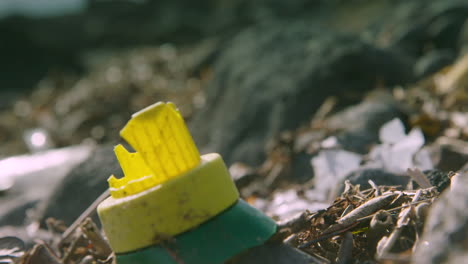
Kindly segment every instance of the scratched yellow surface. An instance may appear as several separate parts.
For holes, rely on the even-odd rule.
[[[137,151],[134,153],[129,153],[122,145],[118,145],[114,150],[124,173],[124,177],[120,179],[111,176],[108,181],[111,195],[116,198],[123,197],[137,193],[155,186],[184,173],[194,168],[200,164],[200,155],[182,117],[176,108],[173,103],[157,103],[142,110],[134,114],[131,119],[119,134]]]
[[[101,203],[98,207],[98,213],[109,241],[114,251],[118,253],[122,253],[153,245],[162,242],[156,238],[172,237],[194,228],[232,206],[239,199],[239,194],[220,155],[215,153],[200,156],[199,152],[195,145],[182,117],[172,103],[156,103],[134,114],[131,119],[121,131],[121,135],[133,148],[136,152],[130,152],[121,145],[115,146],[115,153],[124,173],[124,177],[119,179],[113,176],[108,179],[111,196]]]

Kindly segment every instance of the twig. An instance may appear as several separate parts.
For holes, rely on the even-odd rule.
[[[404,205],[387,210],[385,211],[390,212],[391,212],[404,208],[414,205],[418,204],[432,200],[432,197],[431,199],[419,200],[421,201],[414,202]],[[357,219],[356,221],[360,222],[367,219],[372,218],[375,214],[376,213],[369,215],[368,216]]]
[[[74,239],[71,244],[67,249],[62,258],[62,263],[63,263],[67,264],[74,255],[74,253],[78,247],[82,244],[85,244],[86,240],[86,239],[82,233],[79,233],[79,236]]]
[[[418,169],[412,169],[408,168],[407,171],[408,175],[422,188],[428,188],[433,187],[433,186],[424,174]]]
[[[91,216],[92,213],[94,213],[98,205],[103,201],[109,196],[109,190],[107,190],[99,196],[79,217],[75,220],[71,226],[67,228],[67,230],[63,233],[62,238],[60,244],[64,241],[66,241],[75,230],[87,217]]]
[[[345,209],[341,215],[340,217],[342,218],[356,208],[354,206],[353,204],[349,204]]]
[[[337,221],[338,224],[346,225],[354,222],[358,219],[364,216],[366,216],[381,209],[383,207],[384,207],[393,200],[396,195],[396,194],[391,193],[391,194],[384,195],[377,197],[374,198],[368,201],[361,205],[351,212],[346,215],[342,218],[338,220]]]
[[[292,234],[297,232],[305,227],[310,219],[311,219],[311,215],[309,211],[305,211],[281,222],[277,223],[277,232],[268,240],[271,241],[279,241],[284,239]]]
[[[342,243],[341,243],[336,264],[344,264],[351,263],[352,259],[353,241],[353,236],[351,232],[346,232],[343,237]]]
[[[86,236],[93,246],[94,249],[97,256],[104,259],[108,258],[108,257],[112,252],[112,250],[107,242],[102,236],[99,231],[99,230],[94,222],[88,216],[83,222],[80,226],[80,228],[84,235]]]
[[[329,98],[328,96],[319,108],[315,113],[312,119],[311,124],[313,125],[320,122],[324,120],[327,115],[331,112],[336,105],[337,103],[337,98],[333,96],[330,96]]]
[[[379,188],[378,187],[375,183],[374,181],[370,180],[368,180],[368,182],[375,191],[375,196],[379,196],[380,194]]]
[[[298,248],[301,249],[309,247],[311,244],[319,242],[324,240],[342,233],[347,231],[355,227],[358,223],[359,222],[357,222],[345,227],[343,227],[343,229],[327,233],[322,234],[321,236],[313,240],[311,240],[299,246]]]

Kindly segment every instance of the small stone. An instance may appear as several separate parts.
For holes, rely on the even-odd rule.
[[[435,169],[434,170],[430,170],[424,171],[424,173],[429,180],[432,185],[436,187],[438,192],[442,192],[443,191],[448,187],[450,186],[450,179],[448,175],[448,173]]]
[[[381,185],[389,186],[393,186],[397,185],[404,186],[409,182],[409,178],[401,175],[396,174],[386,171],[382,169],[374,168],[361,168],[351,173],[346,176],[346,180],[349,180],[352,185],[360,184],[361,190],[363,190],[371,187],[368,181],[371,180],[378,186]]]
[[[439,263],[468,263],[468,257],[466,253],[468,250],[468,237],[465,235],[468,234],[468,191],[468,175],[462,173],[454,177],[458,177],[456,181],[452,184],[451,188],[444,191],[439,198],[433,205],[426,220],[424,231],[412,259],[414,263],[418,264]]]

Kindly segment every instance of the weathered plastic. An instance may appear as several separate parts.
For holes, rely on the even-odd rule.
[[[166,242],[161,244],[130,253],[116,255],[118,264],[140,264],[153,263],[176,264],[182,263],[189,264],[219,264],[248,249],[262,244],[270,238],[276,231],[276,223],[242,200],[239,200],[236,204],[217,216],[204,223],[198,227],[172,238],[167,238]]]
[[[220,213],[237,201],[239,194],[220,155],[215,153],[203,155],[201,164],[197,167],[184,174],[167,181],[162,184],[135,194],[121,198],[109,197],[98,206],[98,213],[107,237],[113,250],[118,253],[131,251],[157,243],[169,236],[175,236],[197,226]]]

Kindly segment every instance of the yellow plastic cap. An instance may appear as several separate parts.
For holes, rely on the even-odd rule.
[[[119,180],[113,176],[108,179],[111,196],[115,198],[119,198],[138,193],[162,183],[172,178],[182,174],[195,167],[200,164],[200,155],[187,128],[183,119],[180,114],[172,103],[165,103],[159,102],[144,109],[132,115],[132,118],[120,132],[121,136],[138,152],[130,154],[122,145],[118,145],[115,149],[116,155],[121,166],[125,176]]]
[[[239,198],[238,192],[220,155],[212,152],[212,154],[203,155],[201,164],[194,169],[165,183],[146,190],[137,194],[121,198],[109,197],[98,206],[98,213],[107,237],[113,250],[117,253],[123,253],[132,251],[156,244],[196,227],[233,205]]]

